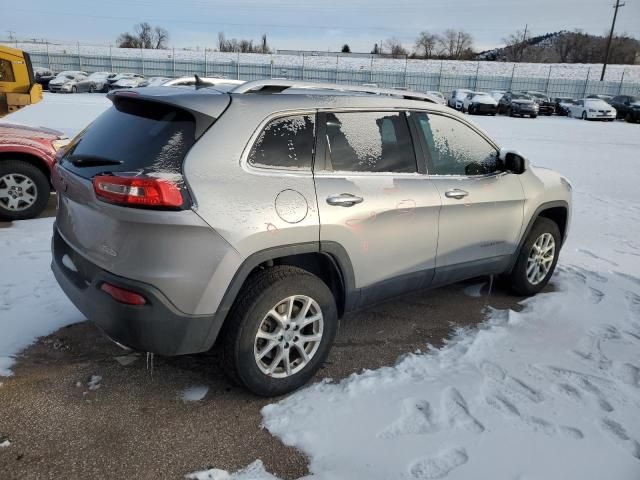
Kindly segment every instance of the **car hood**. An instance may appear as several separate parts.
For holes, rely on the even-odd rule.
[[[66,134],[52,129],[40,127],[32,127],[14,124],[4,123],[0,123],[0,139],[7,139],[11,138],[16,139],[46,139],[55,140],[57,139],[66,138]]]
[[[631,107],[636,108],[640,108],[640,102],[634,102],[630,104]]]
[[[497,105],[497,102],[492,97],[484,96],[476,96],[471,99],[471,102],[474,103],[488,105]]]
[[[62,85],[68,83],[73,82],[76,80],[66,79],[67,78],[62,79],[58,78],[53,78],[50,83],[56,85]]]
[[[521,99],[513,99],[511,103],[515,104],[524,105],[531,105],[535,103],[533,100]]]

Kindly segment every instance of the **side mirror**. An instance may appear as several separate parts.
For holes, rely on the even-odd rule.
[[[521,154],[518,151],[506,149],[501,149],[500,152],[499,157],[503,166],[504,170],[511,173],[519,175],[525,172],[529,167],[529,163],[527,159]]]

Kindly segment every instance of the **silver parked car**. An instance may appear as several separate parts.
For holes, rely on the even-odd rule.
[[[49,91],[53,93],[59,92],[66,93],[76,93],[78,90],[78,83],[88,77],[87,73],[82,71],[64,71],[61,72],[49,82],[48,87]]]
[[[113,73],[104,71],[96,72],[91,74],[87,77],[77,82],[77,92],[87,92],[91,93],[98,92],[108,92],[109,88],[108,78]]]
[[[259,395],[278,395],[296,389],[309,380],[326,359],[342,315],[395,296],[487,274],[503,275],[517,295],[535,295],[549,282],[568,231],[571,208],[571,183],[552,170],[535,168],[517,151],[501,149],[491,137],[457,112],[435,103],[429,95],[395,90],[266,80],[243,83],[227,93],[211,88],[150,87],[109,94],[114,105],[71,141],[52,176],[60,200],[53,240],[53,270],[60,285],[77,307],[118,343],[142,351],[176,355],[207,351],[217,342],[226,369],[233,379]]]

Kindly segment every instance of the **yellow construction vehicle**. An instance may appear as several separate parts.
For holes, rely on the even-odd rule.
[[[34,104],[42,100],[42,86],[35,82],[32,65],[28,53],[2,45],[0,45],[0,118],[3,117],[28,105]]]

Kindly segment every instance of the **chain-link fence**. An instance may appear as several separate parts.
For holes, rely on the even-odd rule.
[[[406,88],[417,91],[438,91],[448,94],[454,89],[463,88],[482,91],[499,90],[533,90],[547,93],[550,97],[568,97],[579,98],[590,94],[627,95],[636,95],[640,93],[640,83],[625,82],[624,76],[618,81],[600,81],[592,77],[589,69],[585,79],[553,78],[551,66],[547,77],[518,77],[514,66],[512,76],[453,74],[443,72],[435,73],[368,69],[332,68],[309,67],[278,63],[243,63],[239,61],[217,62],[207,58],[189,60],[170,58],[154,58],[72,54],[34,52],[30,54],[34,67],[44,67],[56,71],[69,70],[127,72],[138,73],[150,77],[154,76],[175,77],[195,75],[223,77],[244,80],[253,80],[271,78],[359,85],[367,83],[386,88]]]

